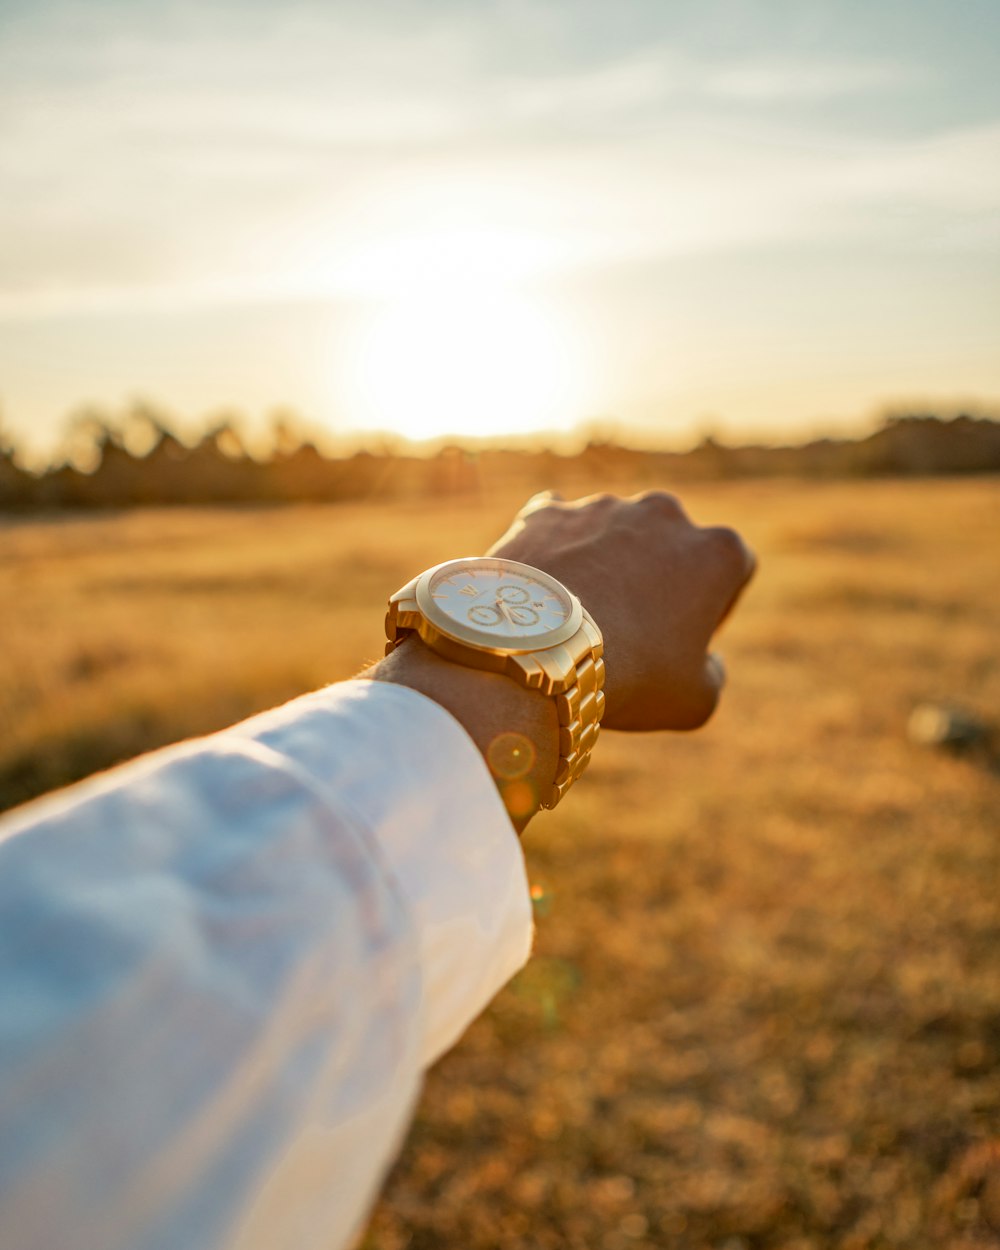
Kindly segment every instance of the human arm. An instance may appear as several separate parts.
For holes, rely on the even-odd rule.
[[[521,854],[483,762],[498,731],[508,726],[533,739],[542,776],[554,757],[551,704],[497,675],[475,672],[428,655],[415,642],[375,666],[376,681],[333,687],[216,736],[153,756],[16,815],[0,848],[0,951],[4,1009],[0,1015],[0,1244],[25,1248],[164,1250],[197,1246],[343,1245],[358,1226],[405,1129],[423,1068],[446,1047],[528,955],[530,915]],[[605,630],[609,728],[685,727],[706,718],[718,694],[718,670],[704,655],[711,634],[748,574],[736,538],[697,529],[662,498],[535,503],[494,550],[550,570],[580,596]]]
[[[193,1250],[197,1247],[333,1247],[350,1244],[405,1131],[425,1068],[454,1040],[528,955],[530,910],[521,852],[480,757],[458,724],[428,699],[398,686],[361,681],[338,684],[215,736],[160,752],[12,814],[0,846],[0,1245],[18,1250]]]

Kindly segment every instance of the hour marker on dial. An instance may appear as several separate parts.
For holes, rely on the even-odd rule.
[[[498,597],[507,603],[512,604],[523,604],[527,602],[529,598],[529,593],[524,587],[508,584],[499,587],[497,591]]]

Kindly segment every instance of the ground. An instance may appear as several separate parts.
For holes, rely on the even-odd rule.
[[[524,839],[537,919],[536,957],[430,1076],[417,1119],[366,1234],[365,1250],[721,1248],[728,1250],[932,1250],[1000,1246],[1000,778],[986,751],[957,756],[910,743],[907,717],[922,700],[957,703],[986,721],[1000,722],[1000,485],[995,478],[922,482],[708,484],[684,491],[695,520],[739,526],[762,558],[759,578],[721,640],[732,678],[722,710],[698,734],[602,738],[592,768],[557,812],[534,821]],[[157,744],[217,727],[295,693],[351,674],[379,654],[384,597],[432,561],[477,551],[499,533],[518,496],[503,490],[471,502],[238,510],[166,510],[5,522],[0,527],[0,804],[8,806]]]

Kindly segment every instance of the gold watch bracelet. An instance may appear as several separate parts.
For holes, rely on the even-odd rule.
[[[585,608],[579,631],[565,642],[543,650],[519,654],[482,652],[477,655],[478,667],[508,675],[520,685],[554,698],[558,716],[559,756],[555,775],[547,797],[538,806],[551,811],[588,766],[598,735],[605,706],[603,644],[601,632]],[[385,622],[388,654],[412,633],[417,633],[431,649],[446,658],[468,666],[468,652],[437,631],[420,611],[414,596],[416,579],[391,597]]]
[[[572,658],[574,681],[563,690],[553,689],[559,724],[559,758],[555,777],[548,799],[539,805],[549,810],[555,807],[573,783],[587,768],[600,731],[600,721],[605,708],[603,642],[599,629],[584,609],[583,624],[575,636],[552,651],[567,650]],[[535,653],[534,659],[547,659],[544,653]]]

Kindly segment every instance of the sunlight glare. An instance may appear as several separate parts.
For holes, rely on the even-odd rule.
[[[530,280],[565,265],[570,241],[543,235],[485,225],[454,224],[449,227],[410,235],[391,236],[358,248],[354,255],[335,266],[327,280],[332,289],[371,298],[392,300],[431,289],[468,287],[485,283],[493,287],[507,287]]]
[[[396,432],[414,441],[446,435],[497,436],[567,428],[580,418],[581,362],[568,325],[541,299],[485,281],[408,287],[399,297],[371,307],[350,354],[349,417],[351,425]]]

